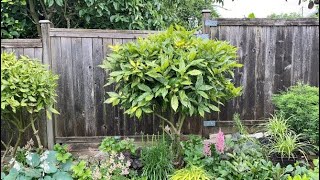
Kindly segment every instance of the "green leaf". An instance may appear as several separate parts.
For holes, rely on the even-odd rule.
[[[72,180],[73,179],[71,175],[69,173],[65,172],[58,172],[53,175],[53,179],[58,180]]]
[[[214,105],[210,104],[207,104],[209,108],[213,110],[214,111],[220,112],[218,111],[220,111],[219,108]]]
[[[140,108],[139,107],[136,111],[135,115],[139,118],[141,117],[142,113],[142,109]]]
[[[175,112],[177,109],[179,104],[178,99],[176,95],[173,95],[171,99],[171,106]]]
[[[201,85],[198,89],[198,90],[205,91],[211,90],[213,87],[208,85]]]
[[[202,74],[202,72],[198,70],[192,70],[187,73],[188,74],[189,74],[193,76],[196,76]]]
[[[63,0],[55,0],[57,4],[57,5],[61,7],[63,4]]]
[[[138,88],[143,91],[149,92],[153,92],[152,91],[147,85],[143,84],[138,84]]]
[[[27,176],[33,178],[40,178],[41,176],[42,170],[40,169],[31,169],[27,168],[26,170],[25,168],[25,176]]]
[[[40,158],[39,154],[34,153],[30,153],[27,157],[26,161],[28,164],[29,165],[33,167],[37,167],[40,163]]]
[[[209,99],[209,97],[205,92],[201,91],[197,91],[197,93],[201,95],[203,97],[207,99]]]

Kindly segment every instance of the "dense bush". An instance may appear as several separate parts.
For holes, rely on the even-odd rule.
[[[144,114],[154,113],[169,125],[167,131],[175,142],[174,151],[176,155],[180,156],[179,147],[179,140],[182,127],[187,116],[199,115],[204,117],[205,112],[219,111],[218,106],[222,104],[227,100],[240,95],[241,87],[235,87],[232,81],[233,73],[234,69],[243,65],[237,63],[236,58],[236,48],[227,42],[220,41],[206,40],[194,36],[194,31],[188,31],[179,26],[171,26],[167,31],[152,35],[144,39],[139,39],[135,42],[131,42],[123,45],[112,46],[113,52],[103,62],[102,68],[106,69],[110,74],[107,85],[116,84],[115,92],[107,92],[109,96],[105,103],[112,103],[112,105],[121,105],[121,108],[126,109],[125,113],[140,118]],[[165,117],[162,115],[167,112]]]
[[[23,56],[18,60],[13,53],[2,53],[1,56],[1,121],[6,121],[13,127],[18,129],[18,134],[14,152],[19,144],[24,131],[31,125],[37,140],[38,145],[41,149],[41,143],[40,138],[37,134],[37,131],[35,126],[35,122],[40,114],[42,112],[46,109],[48,117],[51,118],[50,113],[59,113],[52,107],[55,102],[57,82],[58,76],[47,70],[41,63],[34,59]]]
[[[308,85],[298,84],[298,85],[290,87],[287,91],[274,95],[272,99],[279,113],[283,115],[288,121],[289,127],[297,133],[304,133],[309,136],[313,143],[319,144],[319,87],[312,87]]]
[[[99,150],[103,152],[109,152],[107,153],[113,152],[118,153],[127,151],[133,154],[134,154],[137,148],[135,146],[133,141],[135,140],[131,139],[122,139],[124,140],[117,139],[114,137],[107,137],[105,138],[104,138],[99,147]]]

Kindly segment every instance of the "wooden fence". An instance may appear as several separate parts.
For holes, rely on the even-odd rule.
[[[234,80],[237,86],[243,86],[243,95],[229,102],[219,114],[208,114],[205,118],[193,117],[188,119],[183,129],[184,134],[192,133],[206,135],[216,131],[217,127],[232,126],[232,115],[236,112],[240,113],[242,119],[246,119],[245,124],[252,125],[269,116],[273,111],[271,100],[271,95],[300,81],[319,87],[319,22],[314,19],[303,19],[292,21],[282,21],[262,19],[216,19],[218,26],[205,26],[203,32],[209,34],[210,38],[228,41],[238,48],[239,61],[244,64],[244,67],[236,71]],[[59,80],[57,106],[60,115],[54,117],[54,138],[56,142],[66,142],[74,140],[78,142],[88,142],[103,136],[126,136],[157,133],[159,129],[159,119],[152,115],[146,116],[141,120],[127,117],[119,107],[113,107],[104,103],[106,91],[111,91],[114,87],[103,87],[108,74],[98,67],[110,52],[108,45],[120,44],[133,41],[138,37],[145,37],[151,33],[158,33],[154,31],[135,31],[72,29],[49,28],[49,23],[42,24],[43,35],[42,42],[43,62],[49,64],[53,71],[60,76]],[[7,40],[1,46],[1,51],[15,51],[17,55],[26,54],[36,57],[41,57],[41,46],[28,46],[28,40]],[[202,120],[216,120],[216,127],[204,127]],[[45,127],[39,130],[47,131]],[[48,129],[52,128],[49,123]],[[39,42],[41,40],[31,40]]]

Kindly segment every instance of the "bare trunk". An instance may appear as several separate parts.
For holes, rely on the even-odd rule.
[[[32,18],[36,25],[38,35],[41,36],[41,28],[39,22],[39,17],[35,9],[35,5],[33,0],[28,0],[29,4],[29,6],[30,14]]]

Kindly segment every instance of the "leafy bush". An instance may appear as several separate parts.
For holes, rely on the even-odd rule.
[[[135,140],[131,139],[125,139],[121,140],[117,139],[114,137],[108,137],[104,138],[99,147],[99,151],[100,150],[104,152],[114,152],[118,153],[126,151],[132,152],[130,153],[134,154],[136,150],[136,148],[133,141]]]
[[[173,175],[170,178],[170,180],[210,180],[211,178],[211,177],[202,167],[194,166],[193,165],[187,168],[181,169],[177,171],[175,171]]]
[[[272,100],[275,105],[277,109],[288,121],[289,127],[297,133],[304,133],[309,136],[313,143],[319,144],[319,87],[312,87],[308,85],[298,84],[298,85],[290,87],[287,91],[277,94],[273,96]]]
[[[230,159],[220,161],[220,162],[219,166],[213,169],[211,173],[214,174],[214,177],[225,179],[243,180],[244,179],[279,179],[283,175],[283,171],[279,164],[278,163],[275,167],[271,161],[268,161],[262,158],[257,158],[249,155],[245,155],[244,153],[237,154],[235,153],[231,154],[227,153]]]
[[[20,142],[23,132],[31,125],[32,128],[37,140],[38,146],[42,149],[40,138],[35,127],[35,122],[40,113],[46,108],[48,117],[51,118],[50,113],[58,113],[53,107],[54,102],[55,102],[57,82],[58,76],[47,70],[41,63],[34,59],[23,56],[18,60],[13,53],[7,53],[5,52],[1,54],[1,120],[6,121],[14,127],[18,129],[18,134],[14,152],[14,154]]]
[[[159,180],[163,180],[167,179],[168,175],[172,173],[173,171],[172,159],[172,155],[168,146],[164,142],[160,142],[156,145],[151,147],[146,147],[146,148],[142,150],[141,158],[143,166],[143,169],[142,176],[148,178],[146,179]]]
[[[184,161],[189,165],[193,165],[198,166],[202,165],[202,160],[205,156],[204,157],[204,152],[203,147],[204,147],[202,138],[199,136],[194,135],[190,135],[187,141],[183,141],[181,142],[183,150],[184,157]]]
[[[107,92],[109,97],[105,102],[110,103],[114,106],[120,104],[122,108],[126,109],[125,113],[140,118],[144,114],[154,113],[169,125],[170,131],[174,140],[173,152],[179,156],[181,154],[179,145],[181,129],[186,116],[200,115],[204,118],[205,112],[219,111],[218,105],[229,99],[240,95],[241,87],[236,88],[232,82],[233,72],[234,68],[243,66],[235,61],[236,57],[236,48],[228,43],[220,41],[206,40],[194,36],[194,31],[188,31],[179,26],[174,27],[172,25],[167,31],[152,35],[147,38],[121,45],[112,46],[113,52],[103,62],[102,68],[106,69],[110,74],[107,85],[116,84],[115,92]],[[160,114],[164,112],[168,112],[166,118]],[[177,117],[177,123],[175,123],[175,117]]]
[[[90,168],[88,166],[87,168],[87,163],[83,160],[82,160],[76,164],[77,165],[72,166],[72,173],[73,171],[72,177],[80,180],[90,180],[92,179],[91,174],[92,176],[92,172]]]
[[[20,179],[57,179],[72,180],[71,171],[72,161],[70,160],[66,161],[65,163],[58,161],[56,157],[57,153],[56,151],[46,151],[41,155],[33,152],[27,151],[25,155],[26,164],[17,160],[13,158],[10,162],[11,167],[8,172],[1,172],[1,179],[5,180]]]

